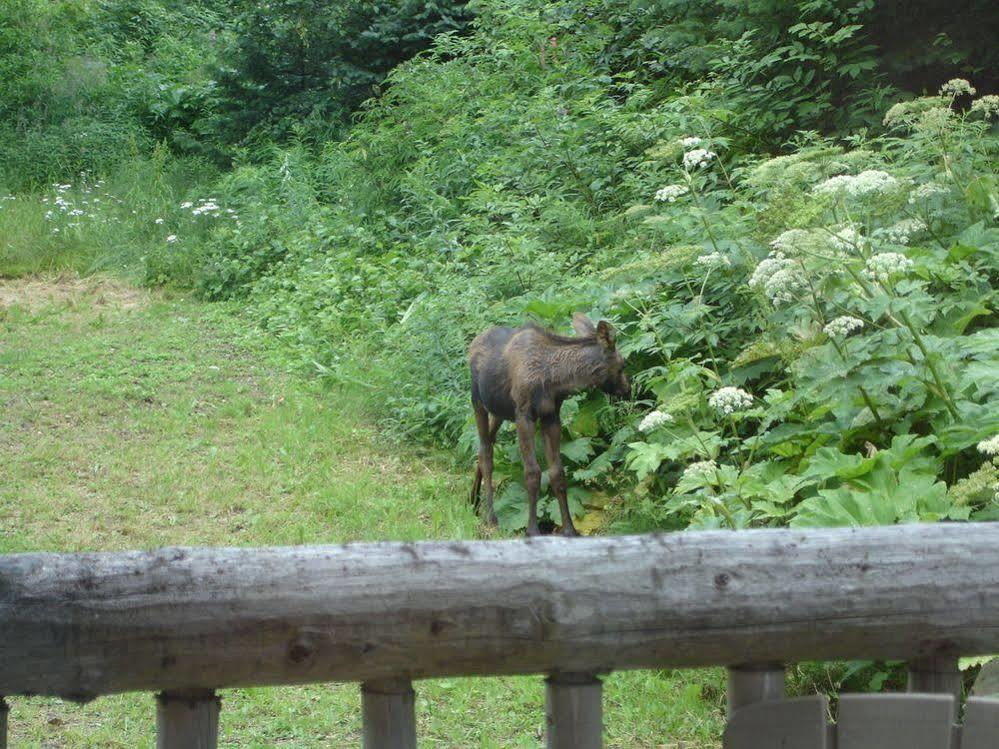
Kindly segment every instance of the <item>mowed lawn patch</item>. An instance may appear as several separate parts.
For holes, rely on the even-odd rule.
[[[144,292],[106,278],[0,281],[0,552],[151,548],[168,545],[278,545],[388,539],[474,538],[481,530],[466,501],[470,477],[437,456],[393,442],[373,425],[357,398],[284,373],[266,342],[246,335],[246,323],[222,309],[176,295]],[[716,747],[721,724],[722,673],[711,670],[692,672],[639,672],[615,674],[607,679],[605,704],[608,747]],[[440,747],[539,747],[543,736],[543,684],[538,677],[432,680],[417,684],[421,745]],[[335,747],[360,745],[359,692],[356,685],[318,685],[302,687],[224,690],[221,745],[229,747]],[[11,699],[11,747],[153,747],[155,714],[152,695],[121,695],[78,706],[51,699]]]

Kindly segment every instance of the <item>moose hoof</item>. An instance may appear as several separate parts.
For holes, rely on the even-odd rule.
[[[498,522],[498,518],[494,512],[488,514],[486,521],[488,524],[494,527],[498,527],[499,523]]]
[[[571,525],[563,527],[561,532],[563,536],[568,537],[577,537],[581,534]]]

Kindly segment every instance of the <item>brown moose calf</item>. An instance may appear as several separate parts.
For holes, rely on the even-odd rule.
[[[515,421],[529,500],[528,535],[538,535],[537,504],[541,473],[535,454],[535,422],[540,421],[549,470],[550,484],[559,504],[563,535],[578,536],[569,512],[564,472],[560,456],[560,406],[568,396],[587,389],[598,388],[614,396],[625,397],[630,394],[630,384],[623,370],[624,361],[615,348],[615,330],[605,320],[596,325],[583,314],[575,312],[572,323],[577,337],[562,336],[531,324],[519,328],[493,327],[478,335],[469,347],[472,401],[480,442],[477,467],[472,492],[472,503],[476,506],[483,479],[485,483],[485,507],[488,520],[496,524],[493,506],[493,448],[497,432],[504,420]]]

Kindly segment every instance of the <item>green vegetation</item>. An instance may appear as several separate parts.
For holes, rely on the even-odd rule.
[[[879,523],[997,518],[993,437],[999,432],[995,282],[997,271],[997,98],[979,87],[994,85],[995,45],[970,24],[938,26],[924,56],[913,58],[922,23],[947,14],[929,1],[907,14],[911,43],[899,46],[890,28],[900,9],[891,3],[632,4],[609,0],[586,6],[542,0],[420,4],[347,3],[333,12],[307,0],[267,4],[107,2],[54,5],[18,0],[3,11],[0,59],[14,82],[2,102],[12,119],[0,129],[0,162],[11,193],[0,212],[6,274],[49,269],[122,270],[143,283],[193,289],[204,298],[237,300],[292,364],[333,384],[352,385],[395,435],[439,444],[469,460],[474,452],[464,360],[466,342],[486,325],[533,318],[562,329],[576,308],[615,321],[636,387],[634,402],[616,406],[593,394],[566,403],[565,457],[574,482],[573,507],[592,526],[628,529]],[[508,436],[498,464],[500,524],[515,532],[526,522],[517,455]],[[971,3],[985,30],[996,11]]]
[[[474,536],[476,521],[465,501],[468,476],[437,457],[388,443],[365,419],[350,392],[330,391],[287,375],[260,344],[247,340],[238,316],[182,296],[146,292],[97,278],[86,281],[21,281],[0,283],[0,401],[5,405],[0,440],[5,465],[0,490],[0,553],[33,550],[126,549],[176,545],[264,545]],[[535,747],[543,729],[543,683],[540,677],[421,681],[417,706],[422,741],[441,747]],[[615,674],[607,680],[608,747],[658,747],[664,735],[694,746],[713,746],[720,729],[724,695],[723,674],[714,670],[694,672],[635,672]],[[360,699],[356,684],[225,691],[221,730],[227,746],[246,747],[360,745]],[[13,747],[151,747],[154,743],[154,704],[150,694],[104,698],[84,707],[42,698],[10,699]]]
[[[484,326],[534,319],[565,331],[575,309],[613,321],[635,385],[635,399],[622,405],[588,394],[565,403],[563,449],[580,526],[598,532],[723,527],[839,525],[999,519],[999,334],[996,291],[999,272],[999,56],[993,38],[999,15],[992,2],[878,2],[476,0],[423,3],[206,0],[8,0],[0,12],[0,277],[63,271],[110,273],[168,294],[115,324],[147,324],[160,305],[188,305],[230,340],[238,330],[267,340],[249,359],[287,372],[285,401],[263,407],[220,362],[221,374],[188,369],[191,331],[157,321],[154,362],[138,355],[50,397],[77,416],[80,434],[33,446],[41,460],[17,463],[6,491],[32,495],[4,549],[144,545],[185,538],[200,543],[289,543],[326,538],[489,534],[463,503],[476,441],[468,404],[465,346]],[[91,330],[92,319],[8,308],[3,323],[22,337],[19,394],[42,372],[97,355],[110,329]],[[501,533],[517,533],[527,518],[517,450],[506,433],[496,456]],[[691,741],[714,734],[717,700],[711,689],[702,705],[688,676],[617,677],[684,692],[693,709]],[[91,454],[109,438],[84,417],[96,407],[125,432],[136,416],[157,438],[94,462]],[[853,664],[798,675],[799,684],[878,686],[894,674]],[[40,501],[65,475],[64,450],[85,490],[51,507]],[[387,441],[442,450],[415,476]],[[376,455],[395,455],[386,474],[344,468]],[[88,337],[46,350],[45,337],[60,326]],[[68,523],[95,494],[119,498]],[[537,717],[510,714],[510,737]],[[49,485],[33,483],[36,464],[50,466]],[[347,482],[333,494],[325,477],[339,470]],[[164,411],[138,405],[144,397],[175,404]],[[153,476],[133,467],[164,463]],[[620,733],[619,746],[643,745]]]

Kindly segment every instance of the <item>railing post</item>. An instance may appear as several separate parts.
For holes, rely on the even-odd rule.
[[[959,666],[959,660],[957,656],[929,656],[915,659],[908,663],[908,671],[907,692],[952,694],[956,700],[955,704],[959,709],[962,693],[962,676]]]
[[[416,749],[415,694],[410,680],[406,679],[386,679],[362,683],[363,749]]]
[[[7,749],[8,719],[8,707],[3,697],[0,697],[0,749]]]
[[[590,673],[556,673],[546,679],[546,699],[547,749],[602,749],[602,682]]]
[[[220,699],[212,689],[191,689],[165,692],[157,695],[157,749],[216,749],[218,741],[218,726],[220,707]]]
[[[785,671],[783,665],[772,663],[764,664],[747,664],[728,667],[728,709],[730,715],[740,707],[754,703],[783,698],[785,686]]]

